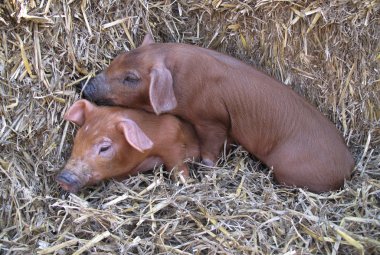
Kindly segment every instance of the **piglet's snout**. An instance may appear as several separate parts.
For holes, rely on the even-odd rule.
[[[102,92],[105,88],[105,76],[102,72],[94,77],[87,81],[83,81],[80,86],[80,90],[82,91],[83,98],[88,100],[91,101],[97,101],[98,98],[103,96]]]
[[[69,192],[75,193],[78,192],[81,187],[82,186],[79,178],[73,173],[67,170],[64,170],[56,176],[56,180],[63,189]]]

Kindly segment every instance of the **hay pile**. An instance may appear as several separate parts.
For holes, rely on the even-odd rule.
[[[244,254],[380,254],[380,82],[380,24],[380,4],[378,0],[286,1],[253,0],[241,1],[170,1],[85,1],[6,0],[0,2],[0,115],[0,254]],[[75,92],[75,84],[107,66],[118,53],[137,47],[146,31],[152,32],[157,39],[165,42],[174,41],[194,44],[224,52],[250,63],[283,81],[308,99],[333,121],[342,132],[355,157],[357,165],[353,178],[342,190],[318,195],[299,189],[287,188],[272,184],[272,174],[239,147],[224,155],[217,169],[209,169],[194,163],[192,175],[199,180],[186,186],[172,183],[162,169],[121,182],[109,181],[83,191],[77,196],[63,193],[52,180],[69,155],[75,128],[62,119],[63,113],[79,97]]]

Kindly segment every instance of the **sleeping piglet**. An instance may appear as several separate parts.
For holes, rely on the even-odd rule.
[[[57,176],[56,180],[65,191],[76,192],[84,186],[96,183],[102,180],[111,178],[122,179],[152,169],[157,165],[164,164],[167,170],[173,170],[173,177],[177,178],[190,176],[185,160],[198,158],[199,152],[198,140],[191,125],[186,123],[171,115],[163,115],[159,116],[139,110],[135,110],[118,107],[99,107],[83,99],[73,103],[63,118],[80,126],[75,138],[71,156],[64,168]]]

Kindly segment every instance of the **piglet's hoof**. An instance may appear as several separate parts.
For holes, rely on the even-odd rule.
[[[205,158],[206,159],[202,159],[202,164],[203,164],[207,166],[211,167],[215,166],[215,162],[212,161],[212,160]]]

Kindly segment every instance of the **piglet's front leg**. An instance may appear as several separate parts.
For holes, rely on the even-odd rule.
[[[189,169],[186,163],[182,163],[174,167],[173,170],[172,179],[176,181],[178,181],[184,184],[188,183],[191,179],[189,172]]]
[[[226,128],[222,125],[213,123],[206,122],[195,126],[200,142],[200,148],[202,160],[203,164],[210,166],[215,166],[216,162],[223,147],[224,142],[227,138],[227,132]]]
[[[171,178],[176,181],[186,182],[190,177],[188,165],[185,163],[186,157],[186,153],[185,146],[181,144],[175,145],[172,144],[170,148],[171,149],[162,150],[163,154],[161,157],[163,161],[167,171],[172,172]]]

